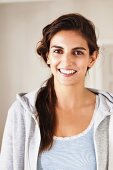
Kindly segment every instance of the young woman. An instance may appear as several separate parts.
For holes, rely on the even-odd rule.
[[[85,86],[85,79],[87,72],[94,64],[97,59],[99,50],[96,39],[95,30],[93,23],[84,17],[78,14],[67,14],[58,18],[43,29],[43,37],[38,46],[37,52],[44,60],[50,68],[52,73],[51,77],[48,79],[46,84],[37,91],[26,94],[21,94],[17,95],[17,99],[9,110],[3,137],[1,152],[0,164],[1,170],[113,170],[113,96],[109,93],[87,88]]]

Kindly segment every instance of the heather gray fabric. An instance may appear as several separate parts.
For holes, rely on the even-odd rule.
[[[1,150],[0,161],[0,170],[36,170],[37,168],[37,160],[41,137],[40,136],[40,131],[38,121],[35,116],[36,113],[35,104],[37,93],[37,91],[26,94],[21,94],[17,95],[17,99],[13,104],[9,110],[5,127],[4,132]],[[99,95],[99,99],[100,99],[99,103],[98,114],[95,121],[94,128],[94,143],[96,155],[97,166],[97,170],[113,170],[113,95],[109,93],[104,92],[92,89],[89,89]]]

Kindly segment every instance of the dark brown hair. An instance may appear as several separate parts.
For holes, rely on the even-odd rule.
[[[81,34],[86,40],[88,44],[89,50],[90,55],[92,55],[94,51],[98,51],[99,49],[98,45],[97,44],[97,40],[95,32],[95,28],[94,24],[83,16],[79,14],[71,13],[73,14],[68,14],[60,16],[60,17],[55,20],[50,24],[45,27],[44,28],[42,32],[43,36],[41,41],[38,43],[37,52],[43,59],[47,64],[47,53],[49,52],[50,42],[53,36],[58,32],[62,30],[72,30],[79,31]],[[54,79],[53,74],[47,81],[46,85],[40,88],[40,90],[39,90],[36,102],[36,107],[38,115],[37,115],[39,119],[39,123],[41,135],[41,137],[40,152],[41,152],[47,149],[50,149],[53,143],[53,136],[55,131],[56,125],[56,120],[55,107],[57,99],[56,96],[54,88]]]

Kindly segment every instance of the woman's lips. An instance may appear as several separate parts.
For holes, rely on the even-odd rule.
[[[74,75],[76,72],[77,74],[77,70],[71,69],[58,69],[58,71],[62,74],[67,77]]]

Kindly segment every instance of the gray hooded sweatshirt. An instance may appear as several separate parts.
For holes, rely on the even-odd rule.
[[[0,170],[37,170],[37,162],[39,150],[40,143],[41,139],[39,125],[38,121],[36,118],[36,111],[35,104],[37,96],[37,91],[26,94],[21,94],[17,95],[17,99],[12,105],[9,110],[6,122],[2,143],[0,159]],[[94,125],[94,143],[97,165],[97,170],[113,170],[113,95],[109,93],[104,92],[92,89],[90,89],[90,90],[99,95],[99,104]]]

